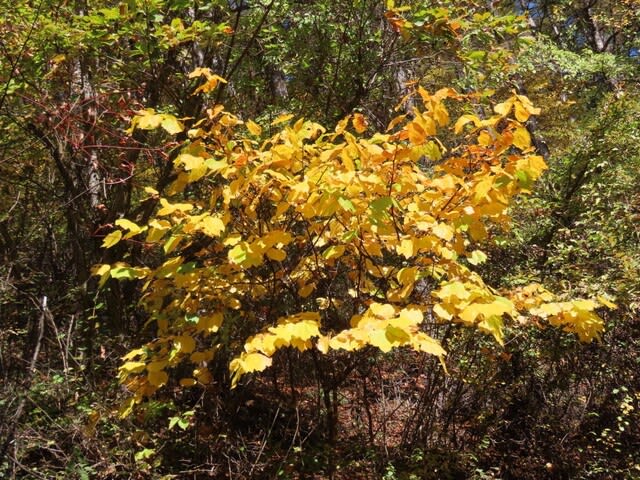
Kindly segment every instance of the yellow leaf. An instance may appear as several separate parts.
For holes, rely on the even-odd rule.
[[[281,245],[287,245],[293,241],[294,237],[288,232],[281,230],[274,230],[263,236],[262,240],[268,248],[269,247],[280,244]]]
[[[138,111],[136,116],[133,117],[130,131],[133,131],[136,127],[145,130],[151,130],[155,129],[161,125],[162,119],[162,115],[155,113],[155,110],[149,108],[144,110]]]
[[[166,384],[168,380],[168,374],[162,370],[157,371],[149,372],[147,376],[149,383],[154,386],[158,387],[162,386]]]
[[[381,304],[374,302],[369,306],[369,310],[375,315],[384,319],[389,319],[395,315],[395,309],[392,305],[388,304]]]
[[[331,246],[324,251],[322,255],[325,259],[330,260],[341,257],[344,253],[346,246],[344,245],[333,245],[335,246]]]
[[[237,377],[241,376],[242,374],[265,370],[267,368],[272,365],[272,359],[265,355],[255,352],[250,353],[244,353],[238,358],[231,362],[230,370],[235,373]]]
[[[207,235],[216,237],[221,235],[225,231],[225,226],[223,222],[220,218],[216,217],[209,216],[205,216],[198,224],[198,228]]]
[[[295,116],[292,114],[281,114],[270,124],[273,126],[286,122],[293,118]]]
[[[184,260],[181,256],[177,256],[179,257],[174,257],[167,260],[159,267],[155,270],[154,275],[158,278],[168,278],[174,275],[177,270],[182,264]]]
[[[365,132],[368,126],[368,123],[366,119],[363,115],[359,113],[354,113],[352,122],[355,129],[357,133],[361,133]]]
[[[171,235],[165,242],[163,245],[163,250],[165,254],[169,254],[174,250],[176,249],[179,244],[182,240],[183,236],[181,235]]]
[[[541,305],[537,308],[531,309],[529,313],[545,318],[549,316],[559,314],[562,310],[562,305],[559,303],[548,303]]]
[[[192,353],[195,349],[196,344],[194,338],[190,336],[186,335],[182,335],[174,338],[174,342],[178,351],[187,354]]]
[[[204,67],[198,67],[193,70],[193,71],[189,73],[188,78],[195,78],[200,76],[204,76],[208,78],[213,74],[210,68]]]
[[[204,331],[208,333],[215,333],[223,323],[223,315],[220,311],[213,314],[200,316],[198,319],[197,326],[198,331]]]
[[[330,346],[330,338],[327,336],[322,335],[318,338],[316,343],[316,347],[321,353],[326,354],[328,353]]]
[[[248,246],[246,242],[237,243],[233,248],[229,250],[228,254],[228,258],[231,262],[236,264],[240,264],[246,260],[247,254]]]
[[[416,121],[413,121],[406,126],[410,142],[415,145],[420,145],[424,143],[426,139],[427,134],[420,124]]]
[[[499,115],[504,116],[508,115],[514,103],[514,99],[509,99],[508,101],[501,103],[498,104],[494,106],[494,111],[499,114]]]
[[[251,120],[248,120],[246,123],[247,128],[251,134],[257,136],[261,135],[262,131],[262,129],[258,124]]]
[[[215,89],[219,83],[226,83],[228,82],[218,75],[212,74],[206,75],[207,81],[202,85],[195,90],[194,94],[201,92],[208,93]]]
[[[196,364],[203,362],[207,362],[213,359],[214,355],[213,349],[207,349],[209,350],[199,351],[195,352],[190,355],[190,361]]]
[[[413,307],[408,307],[401,310],[398,319],[401,322],[405,322],[411,325],[416,325],[422,323],[423,319],[423,312],[419,308]]]
[[[104,285],[109,277],[111,266],[107,264],[103,264],[99,265],[92,267],[91,273],[95,276],[100,276],[99,285],[101,287]]]
[[[447,241],[452,239],[454,233],[453,229],[450,225],[443,223],[438,223],[432,227],[433,233],[440,238]]]
[[[162,370],[167,366],[168,362],[167,360],[160,360],[158,361],[154,361],[147,364],[146,367],[147,371],[152,372],[156,372]]]
[[[119,371],[129,374],[132,373],[138,373],[144,371],[146,367],[146,363],[142,361],[130,361],[125,363],[119,367]]]
[[[275,248],[270,248],[272,249],[267,250],[266,254],[270,259],[281,262],[282,261],[286,258],[286,254],[283,250]]]
[[[452,319],[453,315],[448,311],[440,304],[438,303],[433,306],[433,312],[439,317],[447,321]]]
[[[502,301],[497,300],[491,303],[473,303],[465,308],[460,314],[459,317],[465,322],[470,324],[476,322],[477,317],[479,316],[485,319],[495,316],[500,317],[504,314],[513,312],[514,308],[510,301],[506,300]]]
[[[406,267],[399,270],[396,277],[399,283],[404,286],[411,285],[416,281],[418,270],[416,267]]]
[[[488,133],[485,131],[483,131],[478,134],[477,141],[479,145],[487,146],[491,145],[493,141],[493,137]]]
[[[473,265],[478,265],[484,263],[487,259],[487,255],[483,252],[479,250],[474,250],[467,258],[468,262]]]
[[[170,222],[163,220],[153,220],[148,223],[150,228],[147,234],[146,241],[152,243],[154,243],[158,241],[164,236],[165,232],[169,230],[171,226]]]
[[[522,122],[526,122],[528,119],[530,115],[526,108],[525,108],[519,103],[515,103],[515,116],[518,121]]]
[[[403,239],[400,243],[396,248],[397,253],[403,256],[408,259],[415,255],[415,244],[413,239]]]
[[[243,359],[246,372],[262,371],[268,367],[272,364],[272,360],[268,357],[259,353],[251,353],[244,355]]]
[[[185,387],[191,387],[196,385],[197,383],[197,381],[195,379],[191,378],[181,378],[179,382],[180,386]]]
[[[474,126],[479,126],[480,120],[476,115],[466,114],[460,117],[456,122],[454,126],[454,130],[455,134],[459,134],[463,129],[465,125],[471,122],[474,123]]]
[[[386,330],[375,330],[369,333],[369,343],[373,346],[379,348],[382,352],[387,353],[396,345],[386,336]]]
[[[496,340],[500,345],[504,345],[503,324],[503,319],[499,316],[489,316],[477,324],[479,329],[494,336]]]
[[[132,232],[138,233],[143,229],[133,222],[127,219],[117,219],[115,222],[116,225],[126,230],[128,230]]]
[[[478,220],[471,223],[469,227],[468,231],[474,241],[481,241],[487,237],[487,232],[482,222]]]
[[[160,202],[162,208],[158,211],[157,215],[161,216],[165,215],[169,215],[177,211],[180,212],[187,212],[193,209],[193,205],[189,203],[179,203],[173,204],[169,203],[166,199],[162,198],[161,197]]]
[[[412,336],[411,340],[412,346],[415,350],[420,351],[431,354],[436,356],[443,357],[446,353],[446,352],[437,340],[434,339],[423,332],[419,332]]]
[[[517,127],[513,133],[513,145],[522,150],[525,150],[531,147],[531,139],[530,135],[528,131],[525,127]]]
[[[601,305],[605,306],[610,309],[618,309],[617,305],[613,303],[603,296],[597,296],[597,299]]]
[[[542,172],[548,168],[542,156],[536,155],[531,155],[520,161],[518,163],[519,168],[525,169],[533,180],[537,179],[542,173]]]
[[[168,114],[161,114],[161,125],[163,129],[172,135],[182,132],[184,130],[184,126],[175,116]]]
[[[456,298],[460,300],[465,300],[470,297],[470,293],[462,282],[458,281],[453,282],[445,283],[439,290],[434,292],[433,294],[447,303],[457,303],[452,299]]]
[[[122,237],[122,231],[118,230],[115,230],[106,236],[103,240],[102,247],[105,248],[110,248],[117,244],[121,239]]]
[[[398,346],[407,343],[410,339],[411,336],[410,333],[403,329],[392,325],[388,325],[385,330],[385,335],[390,344],[394,346]]]
[[[126,418],[132,412],[136,402],[136,397],[130,397],[122,402],[118,410],[119,412],[119,418],[122,419]]]
[[[432,113],[433,117],[436,121],[441,127],[446,126],[449,122],[449,116],[448,112],[442,103],[436,103],[431,113]]]
[[[145,351],[144,349],[141,348],[132,350],[126,354],[121,359],[127,361],[131,360],[136,357],[140,356],[144,357],[146,356]]]
[[[197,381],[204,385],[210,384],[213,379],[212,375],[208,369],[209,368],[203,367],[201,368],[194,369],[193,374],[196,377]]]
[[[174,165],[183,165],[184,170],[189,171],[204,166],[206,160],[202,157],[193,155],[186,153],[178,155],[174,161]]]

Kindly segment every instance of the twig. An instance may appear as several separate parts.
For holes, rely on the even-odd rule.
[[[278,418],[280,411],[280,407],[278,407],[275,413],[273,420],[267,433],[264,438],[257,456],[251,467],[249,474],[249,478],[251,478],[252,474],[260,459],[266,446],[274,426]],[[294,437],[295,440],[295,434]]]

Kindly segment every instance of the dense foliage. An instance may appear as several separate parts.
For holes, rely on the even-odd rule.
[[[636,0],[442,1],[428,2],[288,0],[187,2],[182,0],[0,1],[0,319],[0,476],[13,478],[636,478],[640,473],[639,295],[640,191],[634,176],[640,166],[640,5]]]

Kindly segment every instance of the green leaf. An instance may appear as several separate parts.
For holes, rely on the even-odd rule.
[[[110,270],[110,274],[112,278],[120,280],[125,279],[131,280],[146,277],[146,273],[137,268],[127,267],[115,267]]]
[[[145,448],[144,449],[135,453],[134,456],[135,461],[138,462],[145,460],[156,454],[155,449]]]
[[[523,188],[528,189],[530,188],[532,184],[532,180],[528,173],[526,171],[522,170],[518,170],[515,174],[516,178],[518,179],[519,185]]]
[[[343,197],[339,197],[338,200],[339,205],[346,211],[352,212],[352,213],[356,211],[355,207],[353,204],[350,200]]]
[[[375,213],[379,212],[383,212],[390,208],[393,203],[391,197],[382,197],[373,201],[370,205],[370,209]]]

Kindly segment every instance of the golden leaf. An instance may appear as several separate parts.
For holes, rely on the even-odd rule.
[[[182,335],[175,338],[174,341],[179,352],[187,354],[193,352],[195,348],[195,341],[193,337],[186,335]]]
[[[174,165],[182,165],[184,169],[188,171],[201,167],[205,166],[205,159],[202,157],[184,153],[179,155],[178,155],[174,161]]]
[[[368,123],[366,119],[363,115],[359,113],[354,113],[352,122],[355,129],[357,133],[364,133],[368,127]]]
[[[316,347],[321,353],[326,354],[328,353],[330,346],[330,338],[327,336],[322,335],[318,338],[316,343]]]
[[[387,319],[392,318],[395,314],[395,309],[392,305],[388,304],[381,304],[374,302],[369,306],[369,310],[375,315],[382,318]]]
[[[517,147],[522,150],[525,150],[531,148],[531,139],[530,135],[528,131],[525,127],[517,127],[513,133],[513,145]]]
[[[141,361],[129,361],[119,367],[119,372],[124,372],[128,374],[133,373],[138,373],[144,371],[146,367],[146,363]]]
[[[198,224],[198,228],[208,236],[220,236],[224,232],[225,228],[224,222],[220,218],[211,216],[205,216]]]
[[[258,371],[262,371],[272,365],[272,359],[260,353],[249,353],[242,355],[241,360],[243,364],[243,369],[246,373]]]
[[[275,248],[272,248],[266,251],[267,258],[268,257],[273,260],[281,262],[282,261],[286,258],[286,254],[283,250]]]
[[[163,369],[158,371],[150,371],[147,376],[149,383],[154,386],[159,387],[165,385],[168,381],[168,375]]]
[[[403,239],[400,244],[396,246],[396,250],[398,254],[402,255],[408,259],[415,255],[415,243],[413,239]]]
[[[456,122],[454,126],[454,133],[457,134],[461,133],[465,125],[471,122],[477,127],[480,123],[480,119],[476,115],[466,114],[460,117]]]
[[[295,116],[292,114],[281,114],[270,124],[273,126],[287,122],[293,118]]]
[[[246,123],[247,128],[251,134],[257,136],[261,135],[262,131],[262,129],[258,124],[251,120],[248,120]]]
[[[412,347],[416,350],[420,351],[441,357],[445,356],[446,352],[437,340],[434,339],[423,332],[419,332],[411,338]]]
[[[110,248],[117,244],[121,239],[122,237],[122,231],[118,230],[114,230],[114,231],[108,234],[103,240],[102,247],[105,248]]]

